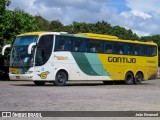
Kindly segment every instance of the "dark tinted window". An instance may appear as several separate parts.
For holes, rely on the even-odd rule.
[[[148,46],[149,51],[148,49],[149,53],[148,51],[148,56],[156,56],[157,54],[157,47],[155,46]]]
[[[124,54],[123,48],[123,44],[118,42],[114,42],[113,45],[113,53],[116,54]]]
[[[108,53],[117,54],[131,55],[142,56],[156,56],[157,54],[157,47],[152,45],[138,44],[126,43],[116,42],[108,41],[104,41],[103,44],[103,53],[105,53],[110,54]]]
[[[103,42],[104,47],[103,52],[105,53],[109,53],[107,54],[112,53],[113,53],[113,47],[112,49],[113,44],[114,43],[110,42],[104,41],[106,42]]]
[[[45,64],[49,59],[51,55],[53,46],[53,35],[43,35],[39,40],[37,47],[36,56],[36,65],[39,66]]]
[[[98,53],[102,52],[102,46],[101,41],[91,40],[89,40],[88,43],[88,52],[91,52]]]
[[[133,43],[133,50],[132,55],[137,55],[137,56],[141,55],[141,46],[139,44],[135,44],[135,46]]]
[[[71,49],[71,38],[70,37],[62,36],[56,36],[55,47],[55,51],[70,51]]]
[[[147,45],[140,45],[141,49],[140,52],[142,53],[140,55],[144,56],[148,56],[149,54],[149,50]]]
[[[125,55],[132,55],[133,53],[133,45],[128,43],[123,43],[123,50]]]
[[[73,38],[72,41],[72,51],[77,52],[86,52],[86,40],[85,39],[77,38]]]
[[[157,47],[152,45],[138,44],[128,43],[122,42],[106,41],[96,40],[84,38],[75,37],[63,36],[56,36],[55,49],[55,51],[65,51],[82,52],[100,53],[113,54],[119,54],[128,55],[145,56],[155,56],[157,53]]]

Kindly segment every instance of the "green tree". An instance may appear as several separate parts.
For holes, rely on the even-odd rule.
[[[4,14],[6,9],[6,6],[9,6],[10,2],[10,0],[1,0],[0,3],[0,17],[3,17]]]
[[[37,31],[37,27],[38,28],[34,17],[25,12],[21,10],[13,10],[15,11],[6,10],[6,5],[9,5],[10,1],[8,0],[2,0],[0,3],[0,10],[2,11],[0,15],[0,53],[1,51],[3,46],[7,44],[12,44],[14,39],[17,34],[19,34],[32,31]],[[5,59],[7,58],[8,60],[9,52],[6,52]],[[0,59],[2,59],[1,53],[0,55]]]
[[[38,15],[36,16],[35,17],[36,23],[38,27],[38,31],[50,31],[51,29],[51,27],[49,21],[43,18],[42,16]]]
[[[0,3],[0,50],[1,48],[3,43],[2,39],[3,39],[2,35],[3,36],[4,25],[5,19],[4,20],[6,11],[6,6],[8,6],[10,2],[10,0],[1,0]]]
[[[75,22],[74,20],[73,25],[74,33],[78,33],[81,32],[86,33],[84,32],[89,32],[89,27],[87,23],[83,22]]]
[[[140,40],[140,39],[135,33],[133,34],[134,33],[130,30],[128,30],[123,27],[118,26],[114,26],[113,28],[112,26],[112,30],[111,34],[116,36],[120,38],[120,39],[129,40]]]
[[[28,14],[23,11],[19,10],[12,11],[6,10],[5,15],[4,13],[3,18],[4,22],[0,24],[2,25],[0,33],[1,35],[1,47],[0,49],[2,49],[2,46],[6,45],[4,44],[9,44],[13,43],[13,39],[14,40],[16,35],[19,34],[27,32],[36,31],[37,31],[37,27],[38,28],[35,20],[34,17]]]
[[[93,23],[77,22],[73,22],[72,26],[71,24],[70,27],[71,28],[72,28],[73,33],[86,32],[96,33],[100,34],[113,35],[119,37],[120,39],[133,40],[140,40],[140,38],[134,33],[129,29],[130,30],[125,29],[124,27],[116,26],[110,26],[112,25],[107,22],[103,21],[100,22],[99,20],[97,23]]]
[[[103,22],[98,21],[97,23],[93,24],[92,32],[93,31],[95,33],[104,34],[108,34],[112,35],[111,30],[112,29],[111,24],[107,23],[109,22],[101,21]]]
[[[141,39],[143,41],[152,41],[158,44],[159,46],[160,44],[160,34],[156,34],[158,35],[148,36],[142,36]]]
[[[62,31],[64,27],[64,25],[58,20],[54,20],[50,22],[51,31],[56,31],[54,32]]]

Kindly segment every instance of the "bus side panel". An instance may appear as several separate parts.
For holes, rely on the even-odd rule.
[[[86,81],[87,80],[102,80],[103,76],[107,77],[105,78],[109,80],[110,80],[108,73],[106,72],[104,67],[101,62],[97,54],[95,53],[85,53],[73,52],[71,53],[75,61],[75,64],[78,65],[79,68],[82,74],[83,71],[83,75],[84,73],[87,77]]]
[[[98,54],[92,53],[88,53],[70,52],[55,52],[54,55],[54,72],[55,76],[56,74],[59,70],[63,70],[67,71],[69,77],[68,80],[102,80],[103,76],[104,76],[106,80],[111,80],[108,73],[105,71],[104,67],[101,62],[97,55]]]
[[[126,73],[130,71],[131,72],[132,72],[134,76],[135,76],[138,71],[142,72],[144,77],[144,80],[148,80],[148,78],[155,78],[157,70],[156,69],[156,65],[150,63],[150,67],[148,67],[148,59],[152,60],[152,62],[157,60],[151,57],[147,57],[135,56],[122,55],[106,54],[98,54],[99,58],[100,58],[101,62],[104,66],[105,70],[108,72],[109,76],[112,80],[124,80],[125,78]]]
[[[155,78],[157,70],[157,66],[153,61],[157,62],[156,58],[136,56],[121,55],[107,54],[101,54],[89,53],[69,52],[55,52],[54,58],[55,66],[55,74],[56,74],[58,70],[62,69],[66,70],[69,75],[69,80],[124,80],[125,78],[125,74],[129,71],[133,72],[134,77],[138,71],[142,72],[144,76],[144,80],[149,80],[147,79]],[[149,60],[153,62],[148,64],[148,60]]]
[[[116,62],[109,62],[109,57],[114,56],[116,55],[101,54],[98,54],[99,60],[100,58],[101,63],[104,67],[106,72],[107,72],[108,75],[111,80],[122,80],[123,77],[121,71],[122,73],[122,67],[123,69],[122,65]],[[104,77],[106,76],[103,76],[103,80],[108,80]]]
[[[54,74],[56,75],[59,70],[65,70],[68,74],[68,80],[87,80],[87,77],[79,68],[71,53],[69,52],[59,51],[61,52],[54,52]]]
[[[149,80],[154,79],[156,79],[158,74],[158,56],[154,56],[156,57],[148,57],[147,60],[147,64],[148,74],[148,78]]]
[[[157,72],[158,74],[157,67],[151,66],[149,66],[148,69],[148,78],[149,80],[154,79],[158,78],[157,77]]]

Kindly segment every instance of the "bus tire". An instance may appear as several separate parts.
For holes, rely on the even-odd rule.
[[[64,86],[65,85],[67,80],[68,80],[67,75],[65,72],[61,71],[59,71],[56,75],[56,77],[54,83],[56,86]]]
[[[133,72],[127,72],[125,76],[125,83],[126,85],[130,85],[133,84],[134,78],[133,74],[131,73]]]
[[[35,85],[40,86],[42,86],[46,83],[43,81],[34,81]]]
[[[143,74],[141,72],[137,72],[135,78],[133,82],[135,84],[141,84],[141,83],[143,80]]]

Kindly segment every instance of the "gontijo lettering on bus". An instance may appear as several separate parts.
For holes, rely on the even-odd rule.
[[[117,63],[115,62],[120,63],[136,63],[136,58],[132,58],[122,57],[113,57],[109,56],[108,58],[108,62],[113,62]]]

